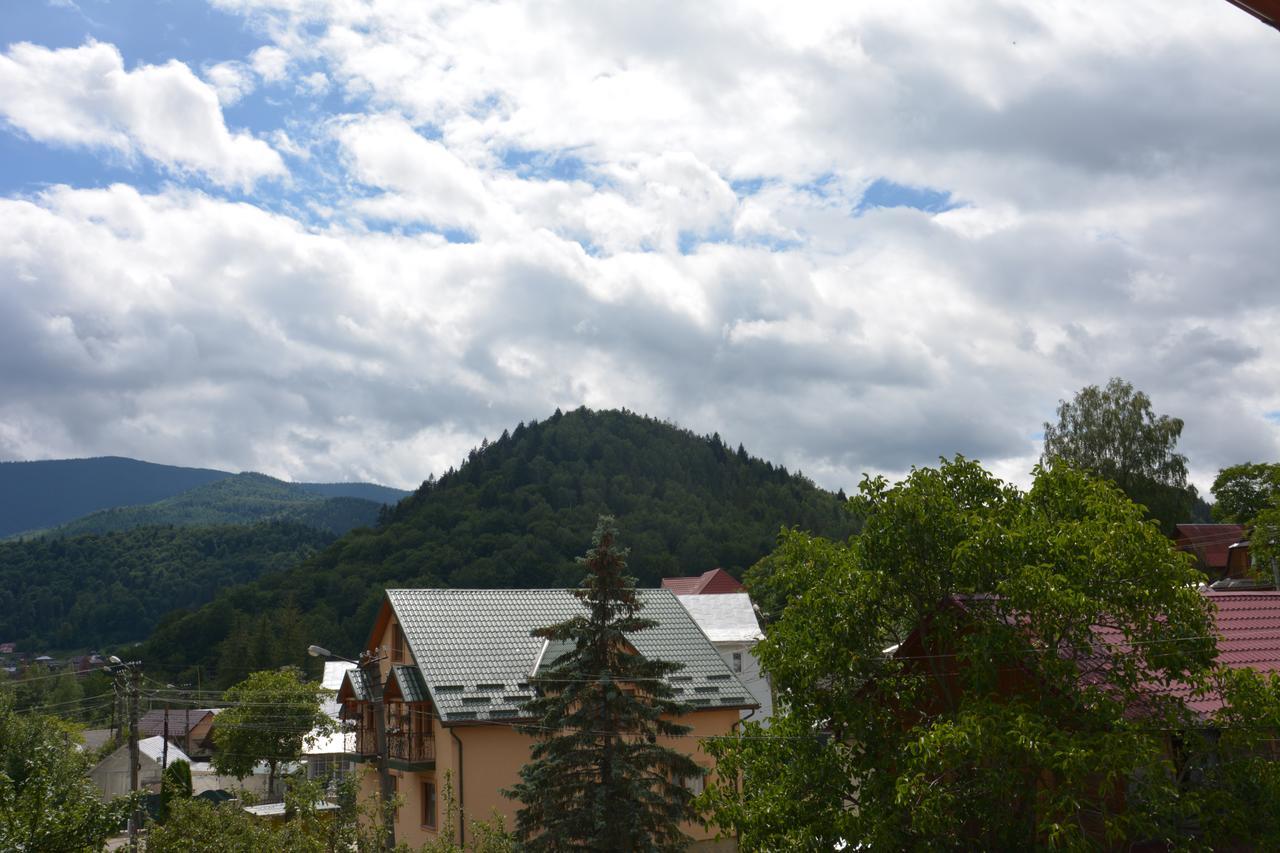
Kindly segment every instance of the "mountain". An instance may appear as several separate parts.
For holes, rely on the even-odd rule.
[[[151,503],[230,476],[230,472],[163,465],[119,457],[0,463],[0,538],[24,531],[48,528],[96,511],[117,506]]]
[[[575,585],[582,574],[574,559],[586,550],[599,514],[616,515],[623,545],[630,547],[630,569],[643,586],[655,586],[663,576],[700,573],[717,565],[739,575],[771,550],[780,527],[795,525],[827,537],[845,538],[857,528],[841,497],[821,489],[804,477],[727,447],[719,436],[703,437],[661,421],[624,412],[579,410],[517,427],[474,450],[460,468],[430,481],[385,514],[379,527],[354,530],[305,563],[223,592],[210,605],[166,618],[146,645],[143,657],[168,671],[196,665],[219,668],[219,682],[232,683],[250,669],[287,663],[306,664],[305,647],[317,642],[350,654],[364,641],[384,588],[397,586],[530,587]]]
[[[184,492],[157,502],[138,506],[126,506],[99,511],[59,526],[41,534],[71,536],[93,533],[101,534],[147,526],[182,526],[250,524],[268,520],[289,520],[340,535],[353,528],[375,524],[382,504],[356,497],[324,497],[311,491],[306,485],[289,483],[258,473],[240,473]]]
[[[262,477],[266,475],[239,475],[212,469],[176,467],[120,457],[0,463],[0,539],[18,534],[43,532],[99,511],[154,504],[229,478]],[[381,504],[393,504],[411,492],[371,483],[282,483],[297,490],[284,500],[299,505],[309,495],[321,498],[349,498]],[[317,512],[331,520],[321,526],[338,532],[372,521],[376,508],[346,502]],[[97,519],[84,524],[68,526],[65,532],[104,532],[150,522],[124,521],[149,515],[145,512],[124,515],[120,520]],[[251,510],[238,518],[221,516],[217,522],[258,521],[265,515]],[[154,523],[188,524],[192,521],[165,518]],[[231,486],[224,495],[232,497],[241,486]],[[194,497],[195,502],[205,501],[207,493]],[[352,524],[341,520],[344,513],[351,516]],[[238,514],[231,507],[229,516]]]
[[[249,582],[269,573],[293,567],[332,543],[336,536],[310,526],[289,522],[274,522],[248,526],[181,527],[145,527],[102,535],[46,537],[0,542],[0,642],[16,642],[21,651],[95,647],[144,639],[163,616],[176,608],[193,607],[209,602],[219,589]]]
[[[347,497],[371,501],[380,504],[395,504],[412,492],[381,485],[368,483],[302,483],[297,484],[306,491],[327,498]]]

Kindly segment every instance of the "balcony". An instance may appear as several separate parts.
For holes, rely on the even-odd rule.
[[[434,737],[419,733],[390,731],[387,733],[389,758],[411,764],[434,763],[436,757]]]
[[[434,766],[436,755],[434,737],[416,732],[388,729],[386,734],[389,761],[409,769],[422,769],[423,765]],[[377,757],[376,730],[371,726],[356,729],[354,738],[355,744],[354,751],[360,761],[374,761]]]

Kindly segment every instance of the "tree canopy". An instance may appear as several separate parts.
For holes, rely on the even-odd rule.
[[[1210,489],[1214,497],[1213,516],[1215,520],[1224,523],[1251,524],[1263,510],[1275,507],[1277,496],[1280,492],[1280,464],[1247,462],[1223,468],[1218,473]]]
[[[1045,422],[1042,463],[1057,459],[1082,470],[1090,471],[1115,483],[1130,499],[1147,507],[1152,517],[1160,520],[1168,533],[1174,524],[1191,520],[1198,509],[1198,495],[1187,484],[1187,458],[1175,450],[1184,425],[1180,418],[1154,414],[1149,396],[1116,376],[1102,388],[1092,385],[1081,389],[1071,401],[1059,401],[1057,424]]]
[[[170,612],[202,605],[215,597],[219,590],[248,582],[270,573],[291,568],[330,544],[335,535],[293,522],[272,522],[249,526],[181,527],[146,527],[102,535],[52,537],[0,542],[0,640],[16,642],[23,649],[60,649],[99,648],[111,644],[143,640]]]
[[[76,748],[77,737],[70,726],[52,717],[14,711],[8,697],[0,693],[0,849],[44,853],[99,849],[124,820],[132,803],[127,797],[105,804],[88,776],[88,757]]]
[[[225,692],[224,697],[231,706],[219,714],[213,733],[215,749],[213,763],[218,772],[242,778],[248,775],[260,761],[269,766],[269,790],[273,790],[278,769],[282,763],[297,760],[312,733],[326,734],[333,730],[334,722],[322,710],[320,689],[314,684],[303,681],[298,670],[290,667],[279,670],[255,672]]]
[[[657,737],[686,735],[690,728],[667,720],[692,708],[676,699],[664,677],[682,668],[681,664],[646,658],[635,651],[627,637],[657,624],[641,616],[642,605],[635,593],[635,581],[626,574],[625,552],[617,544],[613,519],[601,518],[584,561],[588,574],[575,594],[585,607],[585,614],[533,632],[549,642],[550,665],[530,678],[539,695],[526,706],[536,723],[519,728],[536,739],[529,762],[520,769],[521,782],[507,793],[521,801],[516,830],[522,849],[532,851],[590,850],[629,851],[680,851],[689,843],[678,826],[693,817],[690,791],[681,784],[683,778],[701,776],[703,770],[688,756],[657,743]]]
[[[1113,485],[1058,463],[1038,470],[1027,494],[1000,482],[975,463],[958,458],[891,484],[880,478],[865,480],[855,501],[866,524],[847,544],[789,531],[772,557],[777,577],[799,591],[757,650],[784,708],[767,730],[748,724],[746,738],[711,743],[724,780],[702,798],[719,823],[740,832],[746,849],[829,849],[842,840],[876,849],[1088,849],[1106,842],[1221,843],[1250,822],[1223,792],[1237,783],[1218,775],[1217,787],[1195,788],[1213,748],[1176,691],[1152,690],[1151,685],[1172,684],[1189,691],[1211,688],[1219,679],[1210,607],[1196,588],[1201,576]],[[1190,839],[1183,830],[1211,807],[1215,836]]]

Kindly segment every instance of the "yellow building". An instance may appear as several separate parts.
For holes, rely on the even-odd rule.
[[[570,590],[388,590],[367,644],[367,652],[382,652],[379,675],[383,688],[389,762],[396,791],[402,802],[396,814],[396,840],[416,847],[437,837],[444,824],[446,772],[461,816],[455,831],[463,842],[467,822],[501,815],[510,829],[520,804],[501,794],[519,781],[518,770],[529,758],[532,738],[513,729],[532,694],[531,681],[543,659],[547,643],[530,632],[585,612]],[[629,637],[637,652],[648,657],[682,663],[685,667],[668,678],[679,699],[695,707],[679,721],[692,727],[691,735],[668,741],[712,772],[711,759],[701,750],[699,738],[732,734],[742,709],[755,707],[754,700],[673,594],[666,590],[638,590],[644,616],[659,624]],[[344,718],[355,721],[354,754],[370,771],[362,775],[363,796],[377,796],[376,736],[371,689],[362,670],[351,670],[344,680],[338,696]],[[716,830],[688,824],[684,829],[698,850],[732,850],[732,842],[715,841]]]

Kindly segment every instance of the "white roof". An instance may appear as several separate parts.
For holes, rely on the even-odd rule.
[[[323,712],[334,719],[338,718],[340,706],[336,699],[336,692],[340,689],[343,677],[346,672],[356,668],[355,664],[339,661],[326,661],[322,681],[322,687],[328,690],[335,691],[333,695],[324,696],[321,704]]]
[[[278,816],[284,816],[286,806],[285,802],[277,802],[243,807],[244,811],[252,815],[263,817]],[[325,811],[334,810],[340,808],[337,804],[324,801],[317,801],[313,807],[318,811]]]
[[[337,691],[341,686],[342,678],[347,671],[356,668],[355,664],[343,661],[325,661],[322,679],[322,688]]]
[[[304,745],[303,755],[318,755],[333,754],[349,752],[346,741],[346,736],[350,731],[342,728],[330,735],[319,737],[309,745]],[[312,736],[317,735],[314,730]]]
[[[676,597],[712,642],[753,642],[764,638],[748,594],[744,593],[681,595]]]
[[[139,752],[159,765],[164,757],[164,738],[160,736],[153,736],[139,741]],[[180,749],[171,742],[168,747],[167,756],[169,766],[176,761],[185,761],[190,763],[191,759]]]

